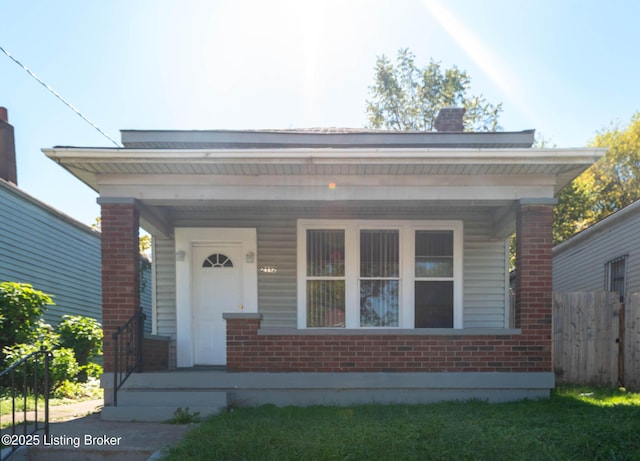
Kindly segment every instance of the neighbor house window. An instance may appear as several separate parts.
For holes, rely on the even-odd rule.
[[[618,293],[621,302],[623,302],[626,288],[625,280],[626,264],[626,256],[615,259],[606,263],[605,268],[605,288],[606,290]]]
[[[298,226],[298,328],[462,328],[462,223],[458,221],[374,221],[354,220],[342,221],[320,220],[299,220]]]

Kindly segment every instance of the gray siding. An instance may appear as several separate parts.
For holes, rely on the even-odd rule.
[[[329,217],[325,213],[309,210],[295,214],[282,211],[267,214],[256,210],[242,214],[233,211],[210,213],[179,213],[176,217],[176,227],[257,227],[257,266],[277,266],[277,273],[258,273],[258,303],[265,327],[296,327],[296,220],[300,218],[309,219],[319,218],[344,219],[416,219],[415,215],[408,212],[382,216],[378,213],[332,212]],[[504,240],[493,240],[489,238],[491,217],[481,212],[470,211],[462,214],[430,213],[428,219],[463,219],[465,236],[464,253],[464,327],[492,327],[503,328],[507,324],[506,311],[508,284],[506,259],[508,247]],[[158,288],[157,296],[158,334],[175,336],[175,250],[173,240],[156,240],[156,256]]]
[[[615,219],[613,214],[608,222],[603,221],[590,230],[576,236],[554,249],[553,266],[553,291],[598,291],[605,290],[605,266],[607,262],[622,256],[627,256],[626,267],[626,292],[640,292],[640,202],[630,206],[634,207],[634,213],[629,213],[625,219]]]
[[[140,287],[140,303],[146,316],[144,324],[144,329],[145,333],[152,333],[152,291],[153,293],[152,284],[152,266],[151,261],[147,261],[145,257],[141,262]]]
[[[153,269],[155,273],[156,305],[153,322],[156,329],[155,333],[158,335],[171,337],[169,356],[169,364],[176,364],[176,355],[175,344],[177,327],[176,326],[176,307],[175,242],[171,239],[166,239],[154,238],[154,258]]]
[[[64,314],[89,316],[101,321],[101,261],[100,236],[89,228],[39,202],[11,185],[0,181],[0,281],[11,281],[31,284],[34,288],[54,296],[55,306],[50,306],[44,316],[45,323],[57,324]]]
[[[508,240],[492,240],[490,236],[492,231],[490,219],[484,215],[470,213],[465,217],[464,236],[464,317],[463,324],[465,328],[486,327],[504,328],[508,326],[508,311],[507,307],[508,284]]]

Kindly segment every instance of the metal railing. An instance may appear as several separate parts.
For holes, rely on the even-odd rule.
[[[117,393],[129,376],[135,371],[142,372],[144,321],[146,317],[142,310],[137,310],[134,314],[123,326],[118,328],[112,335],[114,343],[114,374],[113,397],[113,406],[117,406]]]
[[[30,444],[29,440],[37,440],[36,432],[44,431],[45,438],[49,436],[49,395],[50,387],[49,374],[50,364],[53,356],[52,352],[43,347],[41,350],[32,353],[21,359],[0,373],[0,384],[3,388],[8,390],[11,403],[11,420],[8,428],[2,429],[2,437],[0,445],[0,460],[4,461],[21,446]],[[41,398],[44,404],[42,422],[39,417],[39,405]],[[33,410],[28,410],[29,395],[34,399]],[[0,429],[3,424],[3,414],[0,407]],[[18,410],[16,404],[22,399],[22,410]],[[21,412],[23,418],[18,418]]]

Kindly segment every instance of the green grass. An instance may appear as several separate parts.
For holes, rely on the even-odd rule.
[[[349,460],[625,460],[640,460],[640,395],[619,390],[588,388],[563,388],[552,393],[551,399],[494,404],[477,401],[440,403],[424,405],[369,405],[349,407],[276,407],[240,408],[208,419],[190,432],[182,442],[168,453],[167,460]]]

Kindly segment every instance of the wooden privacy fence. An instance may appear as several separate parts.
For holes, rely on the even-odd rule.
[[[629,294],[625,295],[625,303],[620,303],[618,293],[606,292],[583,292],[563,293],[555,292],[553,299],[554,345],[554,368],[558,383],[587,384],[606,386],[623,386],[630,390],[640,391],[640,293]]]

